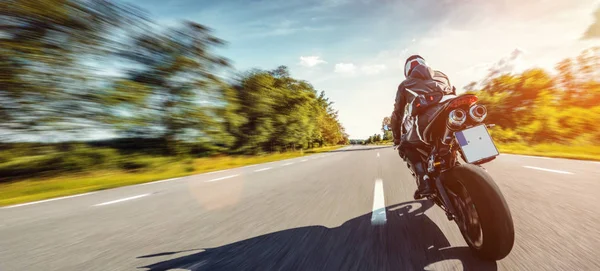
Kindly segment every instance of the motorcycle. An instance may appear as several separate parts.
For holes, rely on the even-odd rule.
[[[511,252],[514,242],[514,227],[510,210],[498,186],[482,165],[495,159],[499,153],[488,130],[493,124],[484,124],[487,113],[486,107],[477,103],[478,97],[472,94],[454,95],[445,95],[441,93],[419,94],[407,107],[402,129],[408,133],[418,133],[419,143],[416,148],[426,168],[434,192],[426,198],[432,201],[444,211],[448,219],[455,222],[472,252],[480,259],[495,261],[505,258]],[[431,110],[433,104],[435,111],[425,129],[419,129],[418,115],[425,110]],[[408,162],[407,164],[411,173],[416,177]],[[386,125],[385,130],[390,130]]]

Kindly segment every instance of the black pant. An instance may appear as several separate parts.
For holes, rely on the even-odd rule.
[[[405,155],[406,159],[409,164],[411,169],[415,173],[418,178],[422,178],[426,173],[425,166],[421,159],[421,156],[417,150],[412,146],[408,146],[405,151]]]

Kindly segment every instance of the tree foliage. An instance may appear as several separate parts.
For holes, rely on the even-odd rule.
[[[231,115],[244,116],[244,120],[236,125],[237,133],[236,150],[243,152],[277,151],[302,147],[312,147],[316,144],[345,144],[348,140],[343,128],[339,122],[337,112],[332,108],[332,104],[323,92],[317,95],[317,91],[307,82],[290,77],[287,67],[281,66],[271,71],[254,70],[242,76],[238,84],[233,87],[235,91],[233,99],[238,102]]]
[[[26,137],[54,132],[62,136],[68,132],[83,135],[90,134],[97,130],[123,138],[143,138],[163,142],[168,153],[213,152],[256,153],[288,150],[333,144],[347,144],[349,140],[333,106],[333,102],[307,82],[293,78],[287,67],[281,66],[269,71],[251,70],[230,81],[220,76],[230,65],[228,60],[214,53],[214,49],[225,44],[206,26],[188,20],[169,28],[159,25],[134,7],[103,0],[51,0],[45,1],[14,0],[0,2],[0,115],[3,119],[0,129],[4,135],[16,135],[0,139],[18,141]],[[106,75],[98,72],[98,65],[116,71],[117,75]]]
[[[532,143],[553,142],[567,144],[575,143],[580,144],[593,144],[598,145],[600,141],[600,127],[594,124],[600,122],[600,47],[594,47],[583,51],[577,57],[564,59],[555,65],[556,75],[552,75],[547,71],[537,68],[528,70],[516,75],[506,74],[493,78],[479,90],[475,92],[479,97],[481,103],[488,107],[488,115],[487,122],[496,124],[501,127],[492,130],[495,139],[504,142],[522,141]]]
[[[0,129],[11,130],[45,131],[50,130],[74,130],[96,124],[102,110],[93,92],[99,87],[98,78],[93,75],[86,64],[94,60],[99,61],[112,53],[119,44],[117,40],[110,37],[110,33],[143,25],[146,21],[140,11],[128,6],[100,0],[85,1],[81,0],[52,0],[44,1],[24,0],[0,1],[0,116],[4,119],[0,124]]]

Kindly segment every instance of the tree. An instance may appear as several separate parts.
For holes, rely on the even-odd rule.
[[[387,117],[384,117],[382,121],[382,125],[381,129],[384,133],[386,131],[385,127],[388,127],[388,129],[391,129],[390,124],[391,126],[391,118],[389,116],[385,116]]]
[[[228,60],[211,53],[213,47],[223,45],[225,42],[213,36],[207,27],[193,22],[185,22],[181,27],[169,29],[162,32],[151,32],[143,33],[137,36],[133,45],[125,48],[120,55],[133,62],[136,67],[128,71],[129,81],[145,87],[148,91],[134,93],[142,103],[135,103],[135,107],[144,106],[135,112],[129,110],[131,117],[141,124],[147,135],[162,137],[167,143],[171,152],[175,150],[175,142],[179,140],[192,140],[199,137],[213,144],[219,140],[223,133],[220,123],[220,117],[216,116],[218,99],[211,99],[211,94],[218,93],[222,86],[222,82],[215,74],[219,68],[228,66]]]
[[[237,142],[234,147],[238,152],[247,153],[257,153],[263,151],[276,151],[299,147],[311,147],[315,144],[321,145],[328,144],[347,144],[348,137],[338,119],[338,112],[332,108],[332,102],[326,97],[324,91],[317,95],[317,91],[307,82],[290,77],[287,67],[281,66],[271,71],[253,70],[241,76],[235,87],[235,100],[239,102],[235,115],[243,116],[245,120],[239,127]]]
[[[131,28],[143,26],[147,22],[141,12],[129,6],[101,0],[50,0],[44,1],[22,0],[0,2],[0,115],[3,119],[0,128],[6,131],[35,133],[42,134],[48,131],[78,132],[97,125],[103,121],[104,101],[94,94],[96,90],[106,87],[105,78],[92,73],[86,62],[99,62],[111,54],[120,44],[117,40],[105,38],[110,34],[118,32],[126,32]]]

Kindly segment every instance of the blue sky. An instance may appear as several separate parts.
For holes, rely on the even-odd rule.
[[[325,91],[339,111],[341,121],[352,138],[365,138],[379,131],[382,118],[391,113],[397,85],[403,80],[402,66],[406,57],[415,53],[424,56],[433,67],[446,73],[459,90],[469,82],[481,79],[489,68],[501,65],[504,69],[517,71],[534,66],[551,69],[555,63],[563,58],[577,55],[581,50],[600,43],[600,39],[582,40],[581,36],[594,21],[593,12],[600,4],[598,0],[492,0],[486,1],[464,0],[404,0],[400,1],[382,0],[300,0],[274,1],[252,0],[127,0],[148,11],[154,19],[165,25],[172,25],[183,19],[192,20],[213,28],[217,36],[227,41],[228,45],[217,52],[232,60],[236,70],[242,71],[251,68],[271,69],[281,65],[289,66],[292,76],[310,81],[318,90]]]

